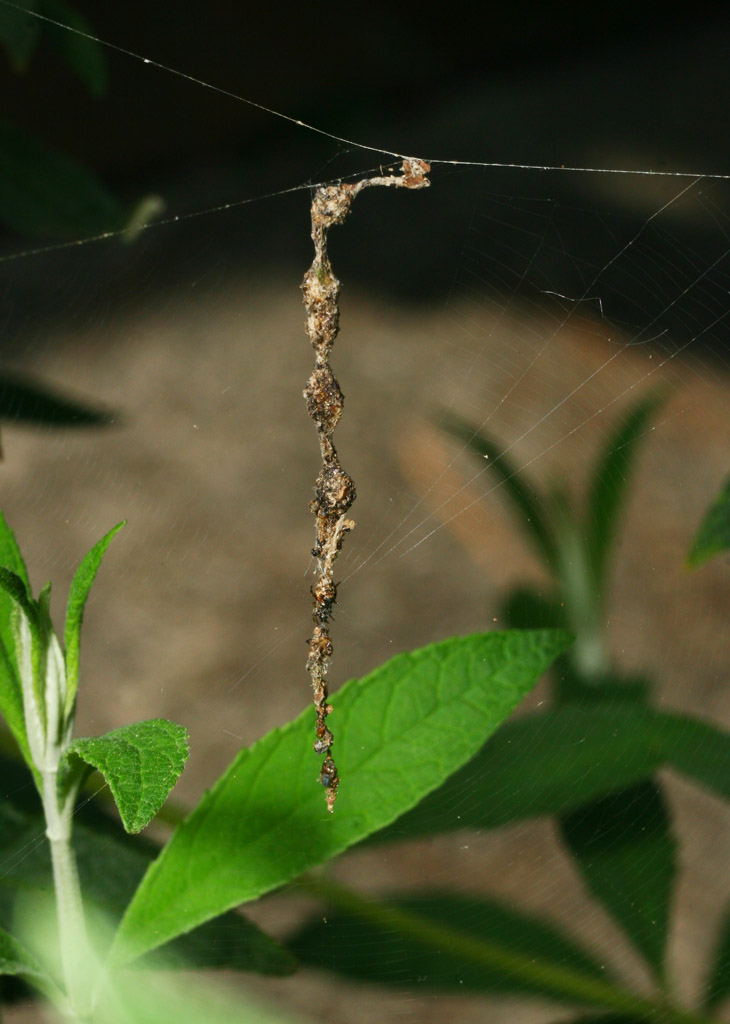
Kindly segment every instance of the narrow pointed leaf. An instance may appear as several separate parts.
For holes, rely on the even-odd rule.
[[[36,603],[30,595],[22,578],[11,570],[0,567],[0,590],[9,598],[12,605],[11,621],[14,657],[21,697],[23,718],[24,743],[19,739],[20,746],[28,763],[34,770],[37,778],[34,756],[43,749],[45,733],[45,659],[46,649],[43,641],[47,620],[47,604],[51,596],[47,586],[42,593],[43,607]]]
[[[730,905],[725,910],[721,924],[707,980],[702,1007],[709,1012],[716,1010],[730,995]]]
[[[726,799],[730,799],[730,735],[706,722],[682,716],[660,714],[636,701],[629,699],[588,708],[570,704],[546,713],[529,715],[504,725],[470,762],[391,826],[372,838],[375,842],[392,841],[465,829],[494,828],[532,817],[558,815],[578,809],[582,805],[651,777],[659,768],[669,766]]]
[[[311,752],[312,713],[308,710],[281,730],[274,730],[251,748],[242,750],[222,777],[178,829],[141,884],[121,926],[114,953],[118,962],[126,962],[223,911],[282,885],[310,867],[327,860],[399,816],[467,760],[521,700],[555,656],[571,642],[567,634],[549,631],[483,634],[451,639],[392,659],[365,678],[348,683],[334,698],[337,727],[336,755],[342,781],[334,815],[327,815]]]
[[[523,480],[519,469],[512,464],[506,456],[504,448],[466,422],[456,417],[447,416],[441,425],[444,429],[468,445],[499,478],[504,485],[504,491],[521,517],[524,532],[532,541],[537,551],[550,567],[556,565],[556,551],[548,514],[542,499]]]
[[[669,814],[661,790],[655,781],[645,781],[592,803],[562,818],[560,824],[561,834],[591,894],[618,924],[638,951],[642,954],[659,980],[663,978],[672,897],[677,868],[677,852]]]
[[[162,805],[183,769],[188,754],[187,731],[181,726],[163,719],[154,719],[123,727],[99,737],[78,739],[73,742],[65,756],[59,786],[62,792],[78,779],[79,761],[98,770],[104,777],[116,802],[125,829],[131,833],[138,832],[147,825]]]
[[[13,533],[8,525],[2,512],[0,512],[0,565],[11,570],[20,577],[25,585],[26,591],[31,591],[26,567]]]
[[[552,968],[607,982],[606,970],[556,927],[522,912],[475,894],[429,892],[403,898],[396,898],[384,905],[482,943],[485,958],[480,962],[470,961],[459,948],[450,949],[448,941],[430,944],[426,930],[422,942],[414,935],[338,910],[318,915],[296,933],[288,945],[303,964],[328,970],[357,980],[422,990],[440,990],[467,994],[479,992],[556,997],[556,986],[546,982],[545,975]],[[566,1002],[586,1002],[566,992],[561,995]]]
[[[606,445],[595,466],[588,492],[586,529],[588,534],[588,549],[594,579],[600,591],[605,574],[607,557],[616,534],[620,514],[623,508],[639,442],[648,431],[651,418],[663,402],[663,394],[653,391],[644,396],[631,408],[608,438]]]
[[[730,550],[730,476],[725,482],[715,499],[709,508],[694,538],[687,560],[688,567],[696,568],[714,556],[724,551]]]
[[[3,373],[0,377],[0,419],[16,422],[43,424],[58,426],[98,426],[105,425],[113,421],[113,417],[101,409],[64,396],[53,389],[29,380]]]
[[[16,572],[0,566],[0,587],[24,612],[35,628],[39,628],[37,609],[24,581]]]
[[[68,66],[79,79],[92,96],[98,98],[104,95],[108,86],[108,68],[101,45],[88,36],[92,35],[91,24],[73,7],[60,0],[39,0],[42,14],[61,25],[46,22],[43,27],[44,33],[58,49]]]
[[[80,635],[85,605],[89,592],[101,563],[104,554],[112,539],[127,522],[123,521],[114,527],[89,551],[80,564],[74,576],[69,593],[65,626],[65,653],[67,684],[65,712],[68,716],[75,700],[78,686],[79,670]]]
[[[28,745],[23,707],[22,691],[15,651],[15,638],[12,623],[15,601],[13,588],[10,593],[0,585],[0,711],[12,733],[26,761],[30,765],[32,761]],[[0,511],[0,567],[10,570],[22,583],[27,597],[29,586],[26,568],[13,534]]]

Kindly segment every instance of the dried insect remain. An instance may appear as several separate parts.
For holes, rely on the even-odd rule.
[[[429,163],[418,159],[404,158],[399,172],[318,188],[312,200],[311,218],[315,257],[302,282],[303,299],[307,314],[306,330],[315,352],[315,366],[304,391],[308,413],[316,424],[322,461],[310,507],[316,522],[316,538],[312,553],[316,560],[317,582],[312,586],[314,631],[309,641],[307,668],[311,678],[316,715],[314,752],[325,756],[318,779],[325,788],[327,808],[332,813],[340,782],[337,767],[330,753],[334,738],[326,720],[333,709],[329,703],[326,677],[333,646],[328,629],[337,595],[337,586],[333,578],[333,567],[345,534],[354,528],[354,522],[346,516],[356,496],[354,481],[343,470],[331,437],[342,415],[344,396],[329,364],[329,355],[339,329],[339,281],[334,275],[327,251],[327,233],[332,225],[342,223],[355,197],[365,188],[377,185],[419,189],[428,186]]]

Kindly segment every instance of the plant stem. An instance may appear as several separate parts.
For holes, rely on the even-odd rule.
[[[47,827],[46,834],[50,845],[62,966],[68,997],[78,1020],[85,1020],[91,1010],[90,959],[79,879],[75,855],[71,842],[71,811],[74,801],[69,801],[63,811],[59,808],[57,793],[57,771],[44,771],[42,775],[43,785],[43,804]]]
[[[445,948],[471,962],[538,984],[545,991],[551,992],[556,999],[569,999],[624,1014],[639,1021],[650,1021],[655,1024],[711,1024],[711,1019],[658,1000],[642,997],[620,987],[588,977],[576,971],[540,961],[532,957],[509,951],[500,946],[462,933],[395,906],[363,897],[349,889],[325,877],[301,876],[293,884],[304,892],[324,900],[345,912],[379,927],[406,936],[422,946],[439,949]]]

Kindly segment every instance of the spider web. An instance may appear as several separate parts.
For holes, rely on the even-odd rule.
[[[498,474],[444,428],[453,414],[498,440],[528,486],[544,489],[562,480],[579,503],[590,466],[613,424],[640,394],[663,387],[668,398],[645,439],[612,573],[607,646],[620,669],[651,674],[659,701],[722,721],[727,718],[726,565],[708,566],[702,579],[681,573],[682,561],[698,519],[727,472],[728,402],[727,345],[730,174],[607,167],[562,167],[435,158],[423,131],[433,184],[428,193],[364,195],[330,241],[334,269],[343,282],[342,328],[331,359],[347,399],[336,447],[358,487],[354,531],[343,547],[331,682],[361,674],[402,649],[499,624],[500,599],[511,586],[546,581],[505,504]],[[297,286],[311,258],[307,207],[313,184],[371,173],[397,156],[254,103],[262,117],[284,119],[291,127],[285,155],[243,184],[238,164],[144,185],[166,195],[169,212],[127,249],[112,235],[34,246],[6,245],[0,257],[6,280],[0,310],[5,360],[71,393],[101,400],[119,419],[107,433],[5,428],[4,510],[20,538],[36,587],[48,576],[61,596],[81,555],[112,523],[127,517],[129,525],[109,552],[86,616],[79,733],[100,733],[134,719],[162,714],[190,726],[194,753],[179,792],[191,804],[240,747],[296,714],[308,701],[303,642],[309,634],[312,526],[307,507],[318,463],[316,438],[300,395],[312,366]],[[338,870],[352,885],[380,889],[437,885],[498,894],[565,923],[582,917],[581,933],[631,974],[633,961],[618,933],[581,894],[547,824],[350,856]],[[724,894],[720,865],[730,832],[727,813],[675,786],[679,833],[687,837],[686,860],[695,877],[680,893],[675,956],[689,963],[708,916]],[[429,996],[375,993],[342,985],[327,992],[331,1020],[443,1020],[446,1001]],[[312,978],[298,991],[288,983],[254,982],[253,989],[301,1012],[310,1007]],[[245,99],[121,47],[114,48],[191,88],[214,88],[222,101]],[[254,910],[267,927],[284,932],[299,908],[280,904]],[[491,1020],[552,1020],[555,1013],[501,1006],[489,1010]],[[478,1020],[482,1001],[455,1000],[451,1013]]]

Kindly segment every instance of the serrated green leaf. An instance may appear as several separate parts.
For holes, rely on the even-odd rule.
[[[80,634],[86,600],[106,550],[113,538],[127,522],[123,521],[115,526],[89,551],[80,564],[74,576],[69,593],[65,626],[65,658],[67,687],[64,713],[68,716],[74,704],[78,687],[79,671]]]
[[[0,418],[7,421],[69,427],[100,426],[113,422],[113,416],[99,409],[65,397],[43,385],[3,373],[0,377]]]
[[[647,432],[650,420],[665,399],[661,392],[653,391],[643,396],[632,406],[609,436],[606,444],[595,465],[588,490],[586,525],[589,558],[594,581],[598,590],[603,588],[607,558],[617,530],[620,514],[625,503],[626,493],[637,451],[638,443]]]
[[[721,922],[710,966],[703,996],[703,1009],[709,1012],[716,1010],[730,995],[730,906],[726,906]]]
[[[140,831],[154,817],[178,779],[188,755],[187,731],[181,726],[163,719],[154,719],[122,727],[99,737],[75,739],[64,756],[59,786],[62,792],[70,786],[68,779],[77,779],[79,772],[77,760],[96,769],[104,776],[116,803],[125,829],[131,833]]]
[[[687,559],[688,568],[697,568],[715,555],[730,549],[730,476],[724,483],[715,499],[707,511],[703,520],[698,529],[691,546]]]
[[[44,23],[44,33],[57,48],[69,67],[93,97],[98,98],[106,93],[108,85],[108,74],[107,63],[101,45],[91,37],[91,27],[88,21],[73,7],[60,0],[39,0],[41,12],[48,18],[62,24],[58,25],[48,22]]]
[[[578,809],[581,805],[651,777],[659,768],[670,766],[730,800],[730,735],[705,722],[681,716],[659,714],[638,701],[627,700],[587,707],[569,704],[543,714],[532,714],[504,725],[471,761],[408,813],[372,839],[376,841],[393,841],[466,829],[494,828],[532,817],[558,815]]]
[[[126,962],[227,909],[276,888],[308,868],[330,858],[399,816],[473,755],[483,741],[515,707],[552,660],[571,640],[565,633],[541,631],[485,634],[451,639],[393,659],[363,679],[346,684],[334,699],[337,728],[336,756],[342,779],[334,816],[327,815],[311,754],[312,711],[308,711],[281,730],[274,730],[251,748],[242,750],[219,781],[178,829],[143,881],[121,925],[114,952],[117,962]]]
[[[663,977],[671,904],[677,868],[677,851],[670,818],[661,789],[655,781],[644,781],[585,806],[562,818],[560,825],[562,837],[592,895],[616,921],[636,948],[644,956],[659,981]]]
[[[69,238],[102,234],[120,229],[125,221],[124,210],[116,199],[93,173],[61,154],[46,148],[34,138],[6,121],[0,119],[0,220],[13,229],[25,234]]]
[[[22,71],[27,68],[30,58],[36,46],[40,29],[40,21],[30,13],[37,9],[37,0],[17,0],[16,8],[3,5],[0,9],[0,43],[5,49],[15,71]]]
[[[450,415],[445,417],[441,425],[448,432],[462,441],[484,460],[485,465],[495,472],[504,485],[504,492],[520,515],[524,532],[532,541],[538,553],[549,566],[555,566],[557,554],[549,516],[543,500],[536,491],[523,481],[519,468],[514,466],[506,456],[504,448],[468,423],[456,417]]]
[[[494,955],[492,964],[470,962],[460,951],[450,949],[448,943],[438,946],[416,941],[412,936],[341,911],[327,912],[325,919],[319,914],[299,930],[289,942],[290,948],[303,964],[321,968],[363,981],[428,990],[456,991],[463,994],[486,992],[515,995],[526,994],[555,997],[555,987],[543,983],[543,969],[551,967],[575,972],[597,980],[607,980],[605,970],[559,929],[532,916],[476,894],[434,891],[406,897],[396,897],[384,904],[478,941]],[[514,970],[516,958],[521,958],[525,970]],[[565,1002],[585,1000],[572,1000],[565,994]]]
[[[32,763],[27,737],[23,707],[22,691],[15,651],[15,639],[12,621],[14,613],[15,599],[0,585],[0,711],[12,733],[28,766]],[[27,593],[29,587],[27,571],[14,536],[0,511],[0,566],[12,571],[22,582]]]

